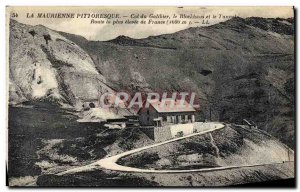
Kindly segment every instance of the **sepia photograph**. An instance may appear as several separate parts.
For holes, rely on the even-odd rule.
[[[296,125],[296,88],[295,31],[296,9],[291,6],[104,6],[6,6],[6,24],[7,112],[6,143],[7,147],[6,172],[7,184],[10,188],[71,187],[108,187],[163,188],[172,187],[203,188],[220,187],[225,188],[248,187],[295,187]]]

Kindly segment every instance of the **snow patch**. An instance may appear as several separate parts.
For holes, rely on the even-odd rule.
[[[32,91],[32,96],[35,98],[40,98],[46,96],[47,93],[49,93],[49,90],[53,90],[56,89],[56,92],[57,92],[58,84],[56,79],[55,74],[53,70],[47,67],[45,67],[41,65],[37,65],[36,69],[35,67],[34,75],[35,77],[33,81],[32,82],[32,87],[31,85]],[[59,94],[54,92],[53,96],[54,94],[57,98],[59,95]]]

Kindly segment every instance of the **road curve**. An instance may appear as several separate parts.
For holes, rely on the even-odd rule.
[[[162,142],[151,145],[146,146],[128,151],[119,154],[114,156],[102,159],[91,164],[75,168],[58,173],[55,175],[62,175],[74,173],[79,172],[88,171],[97,169],[102,168],[109,170],[121,171],[128,172],[153,172],[157,173],[180,172],[185,172],[198,171],[196,170],[152,170],[142,169],[131,167],[123,166],[116,163],[120,158],[130,155],[134,153],[142,151],[151,148],[165,144],[176,141],[191,137],[193,136],[200,135],[220,129],[224,128],[226,126],[225,125],[219,122],[209,122],[209,124],[214,124],[213,128],[207,129],[200,132],[195,133],[181,137],[176,138]],[[214,168],[217,169],[219,168]],[[205,169],[200,169],[203,170]]]
[[[176,141],[191,137],[208,133],[217,130],[224,128],[225,126],[224,124],[217,122],[215,122],[213,128],[205,130],[195,133],[181,137],[176,138],[159,143],[139,148],[124,152],[120,154],[110,157],[102,159],[94,163],[102,168],[110,170],[120,171],[129,172],[160,173],[168,173],[185,172],[202,171],[206,171],[214,169],[219,169],[223,167],[211,168],[200,169],[186,170],[162,170],[146,169],[142,169],[120,165],[116,163],[120,158],[139,152],[148,149],[162,145]],[[230,167],[234,169],[235,166]]]

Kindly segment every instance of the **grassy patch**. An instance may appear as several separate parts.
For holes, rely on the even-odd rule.
[[[46,157],[42,155],[40,157],[36,152],[44,148],[46,144],[42,141],[55,139],[70,140],[80,137],[88,138],[89,135],[95,134],[103,129],[99,124],[83,124],[76,121],[77,117],[68,111],[59,108],[59,106],[48,103],[32,102],[30,103],[26,103],[24,107],[15,107],[9,106],[8,139],[8,171],[9,177],[32,176],[41,174],[42,170],[37,162],[52,160],[48,163],[57,162],[64,162],[66,163],[73,162],[77,159],[76,151],[80,155],[79,149],[72,151],[72,147],[69,153],[64,154],[56,151],[52,153],[50,149],[45,152],[49,154]],[[65,148],[69,148],[70,143],[66,142]]]
[[[160,158],[158,155],[158,153],[153,153],[145,152],[143,153],[131,156],[129,158],[121,159],[116,163],[124,165],[128,166],[133,167],[143,168],[148,165],[152,165],[156,163]]]
[[[218,130],[214,132],[212,132],[212,135],[214,139],[214,141],[219,150],[220,155],[221,157],[225,157],[231,154],[233,154],[237,152],[241,147],[244,143],[242,134],[240,134],[236,131],[233,129],[226,127],[225,128],[221,130],[223,131]]]

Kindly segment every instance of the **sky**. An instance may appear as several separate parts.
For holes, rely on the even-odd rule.
[[[288,18],[294,16],[294,12],[293,7],[212,7],[141,7],[54,7],[36,7],[32,6],[28,7],[18,7],[7,7],[7,20],[15,13],[19,16],[12,18],[24,24],[37,25],[41,24],[52,29],[83,36],[89,40],[105,41],[113,39],[121,35],[127,36],[138,39],[156,35],[173,33],[187,28],[200,26],[211,25],[227,20],[229,18],[224,16],[238,16],[244,18],[248,17],[281,18]],[[106,13],[120,14],[120,20],[124,21],[130,18],[131,15],[143,14],[147,15],[151,14],[156,15],[162,14],[171,16],[175,15],[184,14],[190,15],[191,14],[200,15],[206,17],[210,15],[209,24],[201,24],[202,19],[184,19],[188,22],[185,24],[175,24],[171,25],[161,24],[160,25],[154,24],[91,24],[91,18],[54,18],[36,18],[37,13],[69,13],[80,14],[87,13],[108,14]],[[31,15],[32,13],[36,16],[33,18],[28,18],[27,14]],[[138,22],[141,22],[142,18],[137,18]],[[154,21],[162,20],[164,19],[151,19]],[[218,16],[212,20],[212,15]],[[223,17],[219,18],[220,14]],[[148,18],[145,20],[148,22]]]

